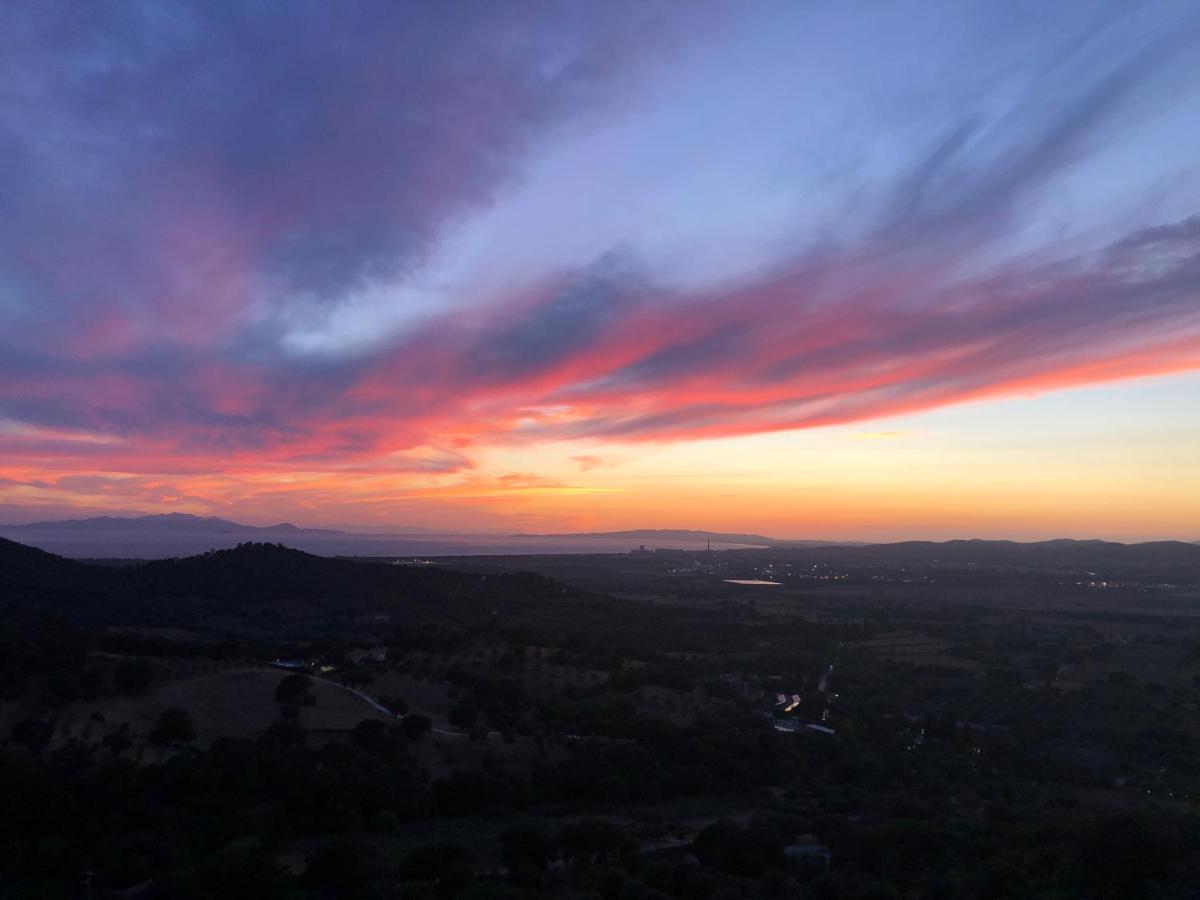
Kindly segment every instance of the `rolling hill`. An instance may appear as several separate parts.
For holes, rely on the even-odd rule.
[[[251,622],[257,630],[286,628],[299,623],[326,628],[352,628],[366,620],[400,623],[420,617],[447,620],[500,614],[523,602],[562,595],[564,588],[554,580],[531,574],[479,575],[448,570],[351,561],[317,556],[273,544],[245,543],[234,548],[179,559],[161,560],[116,568],[81,563],[0,538],[0,608],[17,606],[61,615],[92,624],[150,624],[237,630]]]

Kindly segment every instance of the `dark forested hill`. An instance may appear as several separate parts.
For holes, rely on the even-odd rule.
[[[249,607],[298,600],[325,610],[340,611],[383,605],[389,608],[417,605],[431,609],[450,600],[495,603],[515,599],[551,596],[562,592],[562,586],[550,579],[531,574],[491,575],[469,574],[445,569],[362,562],[317,556],[274,544],[247,543],[234,548],[176,560],[160,560],[121,570],[137,595],[160,598],[201,598]]]
[[[557,580],[533,574],[463,572],[441,567],[405,566],[318,556],[274,544],[249,543],[196,556],[134,564],[118,568],[84,564],[0,538],[0,607],[17,605],[70,617],[92,624],[136,624],[202,627],[233,631],[250,621],[256,630],[287,629],[302,622],[305,627],[355,627],[365,621],[401,623],[419,618],[484,618],[513,612],[527,602],[562,595],[566,590]],[[778,550],[797,560],[862,566],[1095,571],[1192,583],[1200,572],[1200,546],[1179,542],[1131,544],[1060,540],[1026,544],[1004,541],[909,542],[858,547],[838,546]]]
[[[250,543],[197,556],[114,568],[80,563],[0,538],[0,606],[17,605],[98,623],[119,623],[232,626],[240,619],[271,620],[283,626],[296,621],[352,622],[366,614],[400,622],[415,615],[453,617],[501,612],[525,601],[560,595],[564,590],[556,581],[533,574],[479,575],[446,570],[358,562],[317,556],[275,545]]]
[[[72,561],[38,549],[0,538],[0,606],[13,602],[41,603],[57,606],[75,607],[100,602],[112,596],[118,580],[114,571]]]
[[[1122,566],[1132,568],[1200,567],[1200,546],[1178,541],[1165,541],[1129,544],[1096,540],[1056,540],[1025,543],[1000,540],[952,540],[944,542],[913,541],[862,546],[830,546],[803,550],[807,556],[834,561],[896,565],[967,565],[1065,568]]]

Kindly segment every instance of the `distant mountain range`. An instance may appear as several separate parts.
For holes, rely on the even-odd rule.
[[[830,561],[895,565],[1058,565],[1072,567],[1100,567],[1114,563],[1142,566],[1193,565],[1200,557],[1200,544],[1172,541],[1126,544],[1093,540],[1059,540],[1025,543],[992,540],[914,541],[880,544],[778,540],[764,535],[681,529],[647,529],[566,534],[472,535],[415,532],[409,529],[388,533],[300,527],[286,522],[264,526],[247,525],[220,518],[174,513],[133,517],[105,516],[0,526],[0,537],[71,558],[171,558],[230,548],[246,542],[276,543],[323,556],[387,557],[623,553],[641,546],[699,551],[711,544],[713,550],[754,549],[785,550]]]
[[[196,534],[228,534],[253,535],[276,534],[343,535],[347,533],[332,529],[302,528],[286,522],[267,526],[251,526],[216,517],[200,517],[180,512],[136,517],[103,516],[78,519],[43,521],[17,525],[0,525],[0,533],[31,533],[54,534],[62,533],[123,534],[149,531]]]
[[[352,554],[356,536],[332,529],[302,528],[287,522],[257,527],[214,517],[202,517],[180,513],[133,517],[109,516],[0,525],[0,536],[64,556],[78,558],[163,558],[185,556],[217,549],[229,548],[248,541],[280,543],[329,555]]]
[[[442,556],[625,552],[641,545],[703,550],[710,540],[714,549],[778,545],[766,536],[681,530],[642,530],[581,535],[481,535],[443,534],[411,528],[398,528],[393,532],[300,527],[287,522],[257,527],[220,518],[174,513],[142,516],[107,516],[5,525],[0,525],[0,536],[70,558],[166,558],[193,555],[215,549],[227,549],[248,541],[275,543],[325,556]]]

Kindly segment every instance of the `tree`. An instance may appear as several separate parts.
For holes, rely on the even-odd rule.
[[[275,740],[283,747],[292,747],[304,745],[306,739],[306,733],[298,721],[280,720],[271,724],[265,733],[265,737]]]
[[[402,698],[398,696],[385,696],[380,698],[380,703],[394,714],[398,716],[403,716],[409,713],[409,707],[406,701]]]
[[[122,726],[122,728],[105,736],[100,743],[114,755],[120,754],[132,747],[133,741],[129,734],[126,726]]]
[[[304,878],[308,885],[322,892],[326,897],[350,900],[372,896],[380,873],[380,867],[375,849],[363,840],[347,836],[339,836],[327,840],[318,845],[308,858]]]
[[[539,887],[541,873],[545,871],[549,862],[556,855],[554,845],[544,832],[532,825],[517,825],[506,830],[501,834],[502,858],[514,882],[521,887]]]
[[[282,897],[288,880],[271,854],[258,845],[244,846],[240,845],[227,848],[204,860],[195,870],[165,878],[161,896],[182,897],[221,898],[225,900],[258,900]]]
[[[442,842],[417,848],[408,854],[401,864],[400,874],[403,881],[430,881],[439,897],[452,897],[461,891],[470,881],[474,873],[474,858],[468,849],[454,842]]]
[[[411,740],[415,740],[430,732],[432,728],[432,720],[427,716],[413,713],[405,716],[401,722],[401,729],[405,736]]]
[[[394,812],[390,810],[379,810],[372,815],[369,820],[368,826],[371,831],[378,833],[393,833],[399,830],[401,823],[399,816]]]
[[[361,670],[351,670],[340,673],[340,679],[343,684],[350,687],[370,685],[374,680],[374,676],[369,672]]]
[[[388,740],[387,726],[383,722],[377,719],[364,719],[357,724],[352,731],[352,741],[361,748],[368,751],[375,751]]]
[[[171,708],[164,711],[158,718],[156,723],[149,736],[153,742],[162,745],[191,742],[197,737],[189,712],[179,708]]]
[[[16,723],[11,730],[10,739],[13,743],[21,744],[35,752],[41,749],[49,740],[53,734],[54,723],[37,720],[23,720]]]
[[[457,703],[451,707],[448,713],[448,721],[451,726],[463,730],[469,730],[476,720],[479,712],[473,707],[464,703]]]
[[[598,819],[586,818],[563,828],[560,833],[558,842],[565,856],[573,859],[593,862],[598,858],[610,859],[619,856],[627,842],[625,831],[613,823]]]
[[[132,694],[141,693],[148,689],[153,680],[154,673],[153,668],[147,660],[138,658],[124,660],[114,669],[113,678],[117,689],[123,693]]]
[[[284,676],[278,685],[275,692],[275,699],[278,703],[286,705],[293,705],[301,703],[310,692],[312,684],[311,677],[297,672]]]
[[[782,869],[785,863],[783,842],[779,834],[773,829],[761,826],[743,827],[731,821],[719,821],[708,826],[699,833],[693,843],[693,850],[703,864],[722,870],[729,874],[745,877],[759,877],[768,869]]]
[[[1149,817],[1132,813],[1118,812],[1098,819],[1082,837],[1078,851],[1080,885],[1084,896],[1103,898],[1143,897],[1147,895],[1151,882],[1163,876],[1171,851],[1167,835]]]

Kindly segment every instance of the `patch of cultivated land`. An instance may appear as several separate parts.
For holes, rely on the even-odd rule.
[[[975,671],[985,668],[980,662],[951,654],[949,642],[916,632],[904,631],[867,640],[846,643],[846,649],[867,652],[880,658],[913,665],[940,666]]]
[[[698,713],[708,705],[710,701],[698,693],[686,692],[656,685],[640,687],[632,693],[631,697],[636,703],[640,713],[663,719],[678,725],[686,725],[694,721]]]
[[[166,709],[174,707],[185,709],[190,715],[196,730],[198,746],[207,746],[220,736],[241,737],[259,735],[280,718],[280,708],[274,697],[277,685],[287,673],[270,667],[244,666],[153,685],[146,693],[133,696],[111,696],[69,706],[57,718],[59,736],[99,738],[127,724],[132,735],[143,737],[151,731],[158,716]],[[334,684],[313,680],[312,691],[317,703],[301,708],[301,723],[308,730],[349,730],[365,718],[387,718],[370,707],[366,702]],[[92,718],[93,712],[103,715],[103,723]]]
[[[446,713],[451,703],[448,692],[448,684],[421,679],[390,669],[385,671],[375,671],[371,673],[372,681],[360,688],[364,693],[375,698],[394,697],[402,699],[409,706],[410,710],[429,715],[444,726]]]
[[[1163,643],[1122,643],[1107,644],[1106,652],[1081,659],[1063,667],[1058,674],[1055,684],[1061,687],[1082,687],[1117,672],[1125,672],[1138,681],[1151,682],[1174,688],[1189,688],[1200,675],[1200,658],[1188,647]]]

